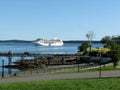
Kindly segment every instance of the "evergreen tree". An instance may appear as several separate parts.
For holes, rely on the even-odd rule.
[[[110,36],[104,36],[106,37],[102,38],[101,42],[106,45],[103,46],[109,48],[110,48],[110,56],[111,56],[114,67],[116,68],[116,65],[117,67],[119,60],[120,62],[120,45],[118,44],[117,43],[117,42],[112,41]]]
[[[120,45],[119,45],[115,42],[111,42],[111,56],[113,63],[113,64],[116,69],[116,65],[117,67],[119,60],[120,62]]]
[[[79,51],[82,52],[86,52],[88,47],[89,47],[89,43],[87,42],[83,42],[78,48]]]
[[[101,41],[104,45],[104,47],[106,47],[110,48],[111,44],[111,37],[110,36],[106,36],[102,38]]]

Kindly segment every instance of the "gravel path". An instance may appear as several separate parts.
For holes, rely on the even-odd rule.
[[[80,73],[66,74],[52,74],[46,75],[34,76],[30,76],[16,77],[6,78],[2,78],[0,79],[0,83],[13,82],[20,82],[33,81],[46,80],[50,80],[63,79],[67,79],[82,78],[98,78],[99,76],[99,72],[86,72],[84,73]],[[101,73],[101,77],[120,77],[120,70],[116,70],[118,71],[102,71]]]

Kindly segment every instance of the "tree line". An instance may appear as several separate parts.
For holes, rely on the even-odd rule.
[[[106,53],[109,53],[109,57],[112,58],[113,65],[116,69],[116,67],[118,64],[120,60],[120,44],[116,43],[118,42],[113,41],[111,37],[110,36],[106,36],[104,37],[100,40],[103,45],[104,43],[104,48],[106,48],[110,49],[110,51]],[[91,41],[89,42],[83,42],[78,48],[79,52],[82,52],[82,54],[86,54],[90,56],[92,52],[93,53],[92,51],[91,53]]]

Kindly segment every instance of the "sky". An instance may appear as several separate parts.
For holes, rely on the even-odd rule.
[[[120,0],[0,0],[0,40],[9,40],[13,39],[26,40],[34,40],[38,38],[44,38],[49,39],[55,37],[57,37],[63,40],[87,40],[86,35],[90,31],[94,33],[93,41],[94,40],[100,40],[105,36],[120,35]]]

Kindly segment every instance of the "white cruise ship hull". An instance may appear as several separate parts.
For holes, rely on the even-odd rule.
[[[34,44],[42,46],[62,46],[64,44],[62,40],[55,38],[50,40],[43,39],[39,39],[34,42]]]

